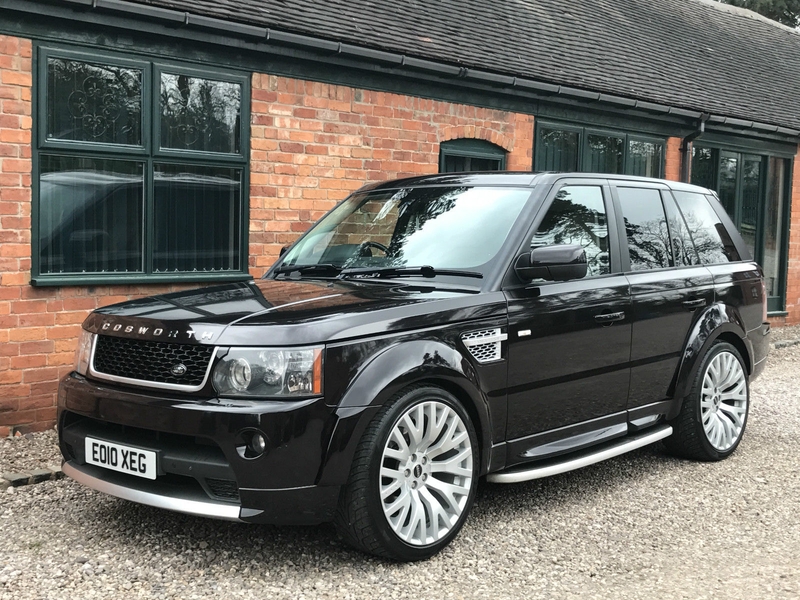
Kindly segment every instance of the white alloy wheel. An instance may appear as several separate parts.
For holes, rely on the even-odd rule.
[[[712,447],[721,452],[727,451],[737,442],[742,433],[747,413],[748,393],[746,376],[738,358],[731,352],[724,351],[717,353],[708,364],[703,377],[700,401],[701,418],[706,437]]]
[[[473,450],[469,433],[459,414],[445,403],[433,400],[427,400],[408,408],[397,420],[393,426],[384,447],[380,465],[379,492],[383,512],[393,532],[408,545],[425,546],[433,544],[444,538],[458,522],[467,505],[473,485]]]

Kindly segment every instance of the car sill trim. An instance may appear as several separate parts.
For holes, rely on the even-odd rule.
[[[547,477],[571,471],[609,459],[651,444],[667,437],[672,434],[672,426],[664,425],[653,430],[649,430],[633,437],[627,437],[608,445],[604,445],[602,449],[576,458],[571,458],[555,464],[551,463],[543,466],[535,466],[531,468],[495,473],[487,475],[487,481],[494,483],[515,483]]]
[[[93,489],[121,499],[181,513],[224,520],[239,521],[240,507],[232,505],[179,498],[161,495],[134,489],[105,481],[88,473],[70,462],[65,462],[62,467],[64,474],[81,484]]]

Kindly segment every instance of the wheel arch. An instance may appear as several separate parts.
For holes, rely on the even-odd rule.
[[[321,465],[318,482],[323,485],[342,485],[346,483],[357,446],[369,424],[383,405],[397,394],[414,385],[425,384],[441,388],[453,395],[463,406],[473,423],[478,440],[480,476],[488,471],[492,443],[491,436],[492,430],[488,399],[481,390],[477,374],[471,362],[454,347],[437,340],[415,340],[397,344],[386,349],[367,364],[349,386],[338,405],[336,413],[338,418]],[[434,361],[429,359],[434,356],[439,357]]]
[[[687,339],[675,382],[673,397],[675,401],[667,418],[672,419],[679,413],[685,397],[688,392],[706,353],[713,344],[721,340],[729,343],[737,349],[744,359],[746,371],[749,377],[753,370],[753,353],[747,342],[746,332],[740,316],[737,311],[720,302],[710,306],[696,322]]]

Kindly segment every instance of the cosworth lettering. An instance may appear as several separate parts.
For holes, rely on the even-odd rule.
[[[211,341],[214,336],[214,332],[208,331],[197,332],[193,329],[189,329],[184,332],[177,330],[165,330],[162,328],[154,328],[150,335],[154,337],[158,337],[166,334],[167,338],[178,339],[184,335],[188,338],[193,338],[199,341]],[[150,327],[139,326],[138,328],[132,325],[124,326],[118,323],[105,322],[100,326],[100,330],[127,333],[134,333],[138,335],[145,335],[150,331]]]
[[[116,447],[108,447],[93,441],[92,446],[92,460],[98,463],[124,469],[136,473],[146,473],[146,459],[145,455],[132,450],[128,450],[122,449],[118,451]]]

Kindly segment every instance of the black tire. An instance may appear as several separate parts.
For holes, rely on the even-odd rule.
[[[437,553],[454,539],[463,525],[474,501],[479,471],[480,455],[475,429],[466,410],[452,394],[438,387],[426,385],[415,385],[400,392],[387,402],[372,420],[359,443],[352,465],[348,482],[342,491],[335,520],[336,528],[343,539],[352,546],[364,552],[388,559],[407,562],[426,559]],[[467,432],[472,454],[472,474],[467,495],[463,496],[466,500],[456,523],[437,541],[427,544],[412,544],[402,539],[392,528],[384,511],[380,495],[381,469],[385,448],[392,432],[409,410],[430,401],[441,403],[453,410],[461,420]],[[429,508],[425,513],[428,525],[431,517]],[[431,484],[434,479],[432,474],[427,484]]]
[[[692,382],[691,389],[685,398],[679,415],[671,424],[673,428],[673,434],[664,440],[667,449],[676,456],[704,461],[717,461],[727,458],[735,451],[742,439],[747,421],[750,406],[749,385],[745,363],[739,351],[730,343],[719,341],[710,347],[701,361],[700,366]],[[713,445],[704,427],[701,402],[703,394],[703,382],[712,360],[726,352],[736,358],[744,376],[744,387],[746,398],[741,426],[738,435],[729,447],[722,449]]]

